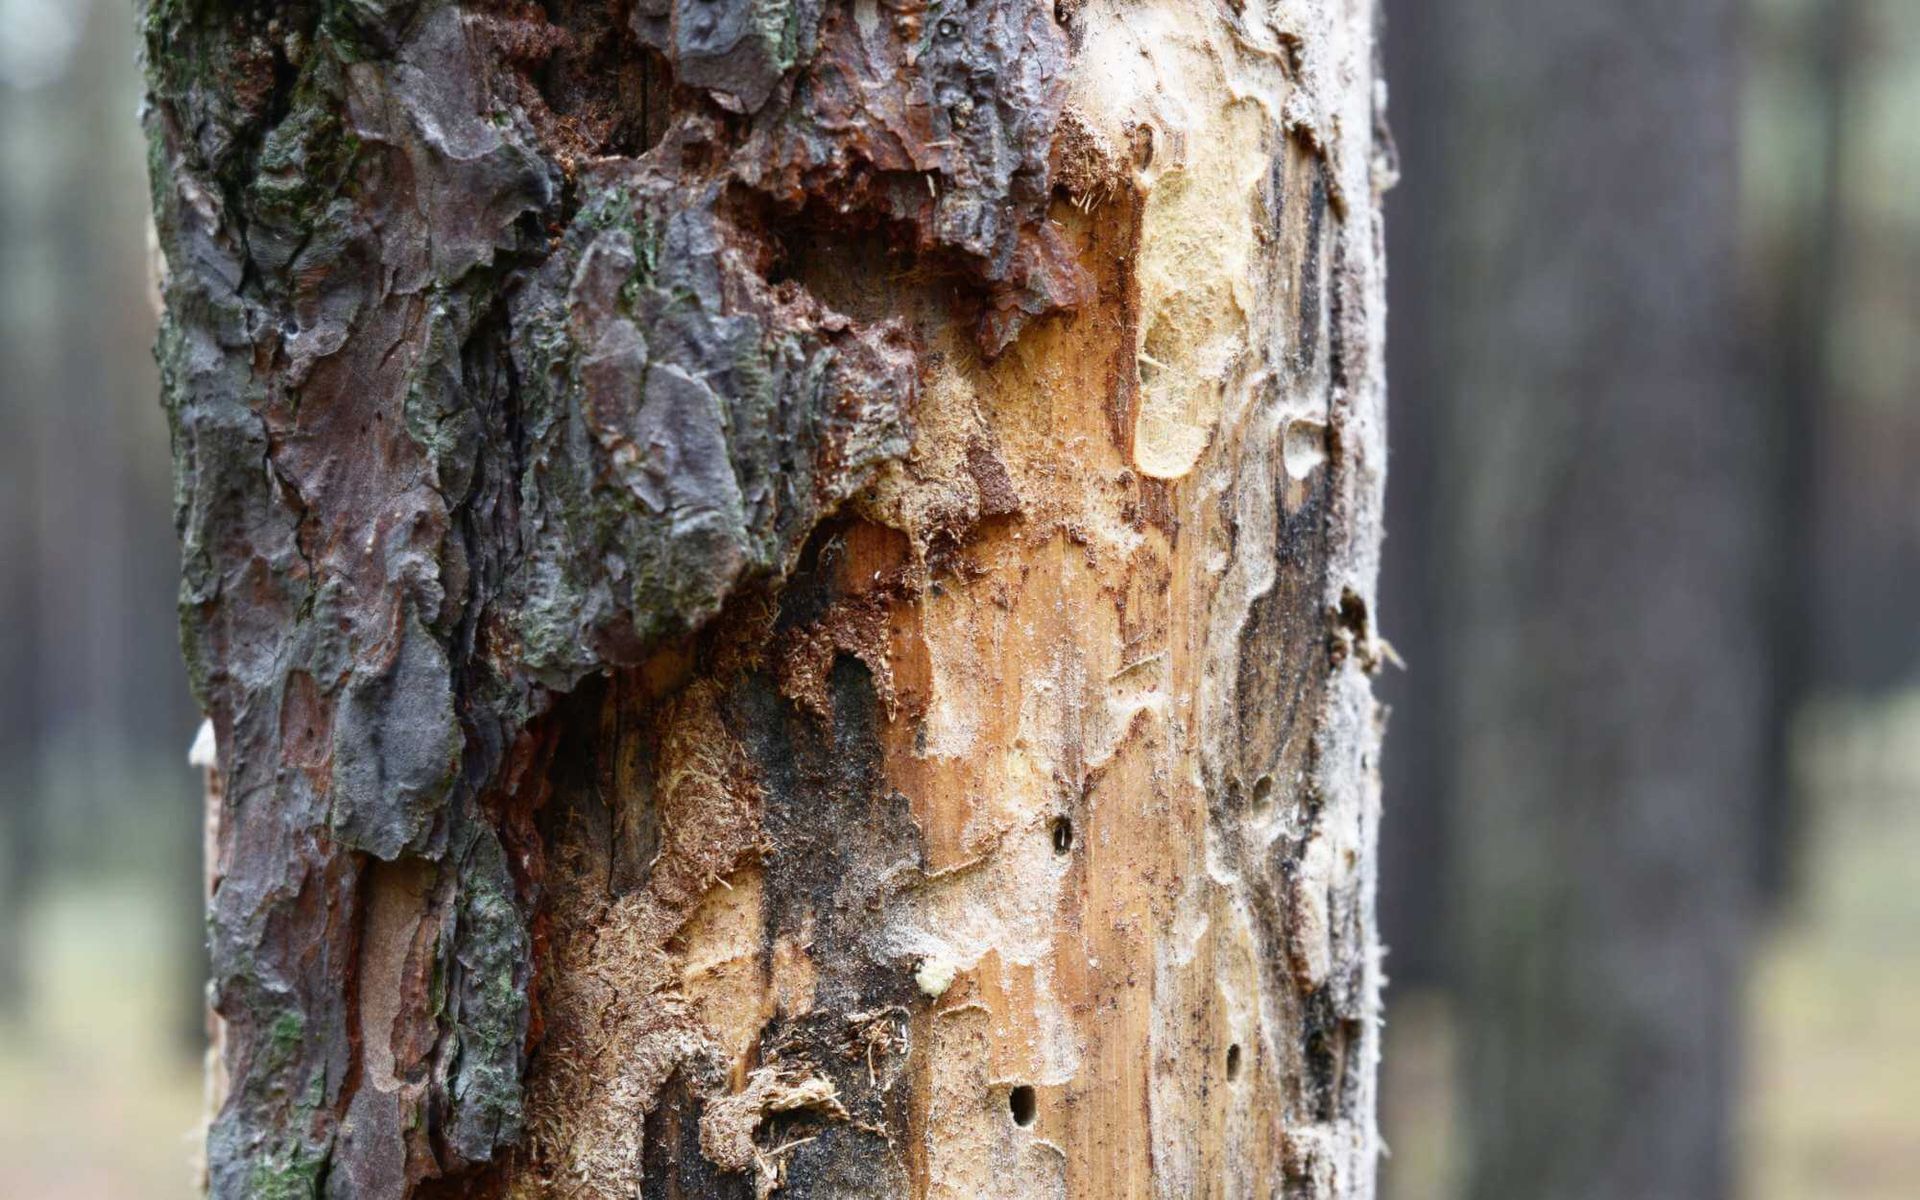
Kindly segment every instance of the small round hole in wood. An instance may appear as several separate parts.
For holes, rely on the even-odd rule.
[[[1242,1062],[1242,1047],[1236,1043],[1229,1046],[1226,1057],[1226,1074],[1229,1081],[1237,1080],[1241,1074]]]
[[[1065,816],[1059,816],[1053,822],[1051,828],[1051,836],[1053,848],[1056,855],[1064,856],[1071,852],[1074,839],[1074,832],[1071,820]]]
[[[1274,781],[1270,775],[1263,775],[1256,781],[1252,794],[1252,807],[1258,813],[1264,813],[1273,803]]]
[[[1037,1100],[1034,1088],[1029,1085],[1021,1085],[1013,1088],[1009,1095],[1009,1108],[1015,1124],[1021,1127],[1030,1127],[1037,1117]]]

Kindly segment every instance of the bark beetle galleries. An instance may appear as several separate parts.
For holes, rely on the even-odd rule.
[[[175,446],[183,640],[221,758],[210,924],[224,1063],[207,1156],[215,1196],[962,1195],[983,1163],[1005,1194],[1142,1194],[1141,1147],[1155,1143],[1154,1188],[1206,1173],[1167,1159],[1174,1124],[1095,1135],[1097,1069],[1057,1050],[1069,1025],[1118,1004],[1128,1029],[1167,1029],[1187,985],[1150,988],[1161,924],[1229,910],[1259,968],[1231,1029],[1244,1135],[1274,1143],[1235,1168],[1245,1188],[1355,1195],[1369,1175],[1371,924],[1365,906],[1370,794],[1342,764],[1372,746],[1370,697],[1334,638],[1326,596],[1370,593],[1376,395],[1337,366],[1377,355],[1370,88],[1335,94],[1371,50],[1351,16],[1093,2],[1070,15],[1041,0],[289,0],[148,0],[143,6],[155,214],[168,269],[159,355]],[[1198,854],[1213,820],[1221,870],[1253,880],[1176,900],[1153,891],[1202,867],[1178,855],[1137,870],[1133,889],[1056,919],[1148,922],[1150,937],[1099,935],[1052,975],[1012,941],[1033,919],[968,906],[1081,880],[1113,846],[1119,804],[1197,820],[1147,826]],[[1167,697],[1193,694],[1225,719],[1245,693],[1237,755],[1194,754]],[[1079,588],[1113,615],[1089,631],[1047,616]],[[1245,558],[1208,616],[1186,581]],[[1095,943],[1135,957],[1124,987],[1101,975]],[[1207,1084],[1184,1066],[1152,1077],[1190,1103]],[[1246,825],[1254,778],[1293,780]],[[1092,575],[1045,582],[1067,545]],[[1344,199],[1340,234],[1320,235],[1330,186]],[[1327,148],[1341,124],[1370,131],[1344,156]],[[1225,1040],[1192,1060],[1208,1073],[1228,1059]],[[1007,710],[984,714],[986,690],[1013,686]]]

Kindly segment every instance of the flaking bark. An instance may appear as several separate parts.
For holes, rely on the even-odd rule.
[[[1371,1183],[1373,634],[1368,625],[1380,473],[1375,123],[1366,12],[1127,4],[611,3],[152,0],[144,9],[156,217],[169,270],[160,356],[176,444],[186,650],[220,750],[211,922],[224,1101],[208,1136],[215,1196],[1047,1195],[1363,1194]]]

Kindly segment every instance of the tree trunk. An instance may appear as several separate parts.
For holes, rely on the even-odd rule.
[[[1702,1199],[1726,1195],[1740,974],[1753,907],[1753,829],[1767,775],[1771,404],[1740,370],[1740,317],[1734,301],[1734,4],[1483,0],[1467,5],[1437,50],[1449,64],[1446,345],[1450,367],[1438,455],[1448,571],[1439,626],[1452,640],[1435,676],[1448,721],[1459,916],[1471,1197]]]
[[[1381,678],[1380,697],[1392,714],[1392,739],[1383,758],[1383,796],[1393,818],[1383,827],[1380,848],[1380,927],[1391,965],[1387,1006],[1419,989],[1446,985],[1453,960],[1447,942],[1447,762],[1442,705],[1436,702],[1443,673],[1435,582],[1446,568],[1437,505],[1439,465],[1435,451],[1447,361],[1438,333],[1447,302],[1441,196],[1449,167],[1445,157],[1447,101],[1439,46],[1452,19],[1450,6],[1430,0],[1382,0],[1384,60],[1394,99],[1394,130],[1400,156],[1400,181],[1387,200],[1388,254],[1393,266],[1388,331],[1388,376],[1394,380],[1390,403],[1393,467],[1385,520],[1390,549],[1381,563],[1381,619],[1408,669],[1389,671]],[[1405,1163],[1397,1155],[1389,1170]]]
[[[1139,2],[454,3],[149,1],[145,11],[156,207],[170,274],[160,352],[178,462],[185,640],[221,764],[211,929],[226,1093],[208,1140],[215,1196],[1360,1196],[1370,1193],[1376,967],[1371,918],[1378,720],[1368,681],[1381,474],[1379,138],[1369,5]]]
[[[1774,556],[1772,653],[1776,678],[1767,732],[1773,747],[1760,817],[1756,861],[1759,892],[1767,913],[1784,912],[1796,898],[1800,860],[1805,856],[1806,824],[1791,754],[1796,716],[1832,681],[1834,664],[1864,657],[1893,681],[1911,677],[1915,659],[1900,644],[1912,644],[1907,622],[1874,622],[1846,598],[1898,586],[1901,555],[1886,552],[1899,536],[1861,538],[1875,547],[1870,561],[1893,572],[1860,589],[1841,548],[1873,525],[1849,511],[1833,523],[1836,536],[1826,537],[1823,518],[1831,519],[1839,473],[1831,461],[1847,407],[1835,384],[1833,347],[1848,295],[1842,280],[1845,177],[1853,126],[1851,97],[1864,27],[1859,0],[1822,0],[1802,7],[1790,62],[1805,74],[1793,77],[1796,86],[1776,88],[1809,112],[1808,128],[1784,150],[1802,169],[1746,203],[1762,213],[1749,221],[1778,239],[1753,255],[1763,263],[1759,327],[1764,333],[1781,431],[1774,447],[1779,484],[1772,511],[1780,552]],[[1863,657],[1839,652],[1835,626],[1857,637],[1864,625],[1876,650]],[[1871,440],[1901,443],[1898,427],[1873,429]],[[1908,553],[1906,579],[1915,579],[1914,558]],[[1870,472],[1845,472],[1848,479],[1873,478]],[[1895,504],[1890,509],[1911,512],[1911,504]]]

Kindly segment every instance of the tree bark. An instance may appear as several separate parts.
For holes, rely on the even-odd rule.
[[[1382,476],[1378,188],[1386,181],[1367,3],[1208,7],[1161,0],[791,3],[150,2],[144,9],[157,218],[170,271],[160,355],[175,433],[186,647],[219,750],[211,936],[225,1095],[208,1140],[215,1196],[1365,1196],[1373,1179],[1375,711],[1371,611]]]
[[[1446,29],[1449,122],[1445,328],[1448,364],[1437,464],[1446,571],[1439,626],[1448,640],[1434,695],[1447,720],[1460,940],[1470,1197],[1563,1199],[1722,1197],[1732,1185],[1730,1134],[1741,972],[1754,905],[1754,827],[1767,777],[1769,664],[1773,406],[1755,379],[1743,377],[1734,269],[1736,6],[1726,1],[1685,5],[1478,0]]]

